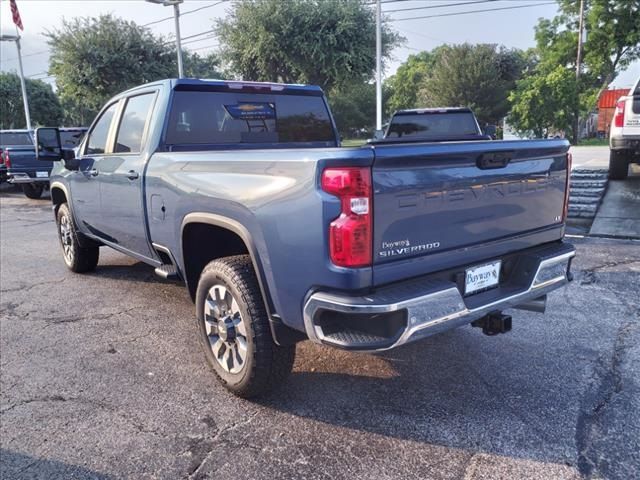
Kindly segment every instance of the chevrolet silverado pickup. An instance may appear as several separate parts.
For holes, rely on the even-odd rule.
[[[56,128],[42,128],[36,132],[39,159],[56,161],[51,176],[51,192],[64,261],[74,273],[95,270],[101,246],[108,246],[153,266],[160,277],[183,280],[195,304],[195,325],[208,362],[225,387],[246,398],[264,392],[282,381],[292,369],[296,342],[306,339],[336,348],[369,352],[389,349],[470,323],[491,335],[509,331],[512,318],[503,311],[513,307],[543,312],[547,294],[568,282],[574,247],[564,241],[570,144],[563,140],[382,143],[343,149],[322,90],[312,86],[187,79],[172,79],[138,86],[111,99],[99,114],[75,154],[62,148]]]
[[[0,140],[2,147],[2,157],[9,183],[20,185],[27,198],[37,199],[41,197],[42,193],[49,186],[49,175],[54,163],[50,161],[45,163],[37,160],[32,138],[32,132],[27,130],[0,131]],[[67,148],[73,148],[78,145],[87,129],[82,127],[59,128],[62,147]]]
[[[616,180],[627,179],[630,163],[640,164],[640,77],[637,82],[629,91],[627,95],[620,98],[617,103],[610,129],[610,151],[609,178]]]

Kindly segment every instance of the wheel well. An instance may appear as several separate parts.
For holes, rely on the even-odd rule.
[[[57,207],[59,207],[62,203],[66,203],[67,201],[66,195],[65,195],[64,191],[60,188],[55,187],[51,189],[51,196],[53,204]]]
[[[185,278],[191,298],[195,300],[196,291],[201,272],[208,263],[215,259],[233,255],[250,254],[248,247],[240,236],[234,232],[225,228],[205,223],[189,223],[184,228],[182,235],[182,249],[184,262]]]

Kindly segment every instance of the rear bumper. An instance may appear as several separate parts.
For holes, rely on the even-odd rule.
[[[32,177],[25,173],[9,173],[8,183],[19,184],[25,184],[38,183],[49,184],[49,178],[42,178]]]
[[[566,284],[570,279],[570,265],[576,249],[570,244],[557,243],[523,253],[515,261],[506,281],[494,289],[464,297],[456,283],[439,278],[431,280],[428,276],[383,287],[370,294],[355,296],[325,292],[314,292],[308,298],[304,306],[304,321],[307,335],[313,341],[349,350],[372,351],[387,350],[423,338],[470,323],[490,313],[529,303]]]
[[[610,137],[610,146],[611,150],[629,150],[635,152],[640,153],[640,135],[627,135],[619,137]]]

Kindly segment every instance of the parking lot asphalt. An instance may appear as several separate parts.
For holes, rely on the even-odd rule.
[[[640,242],[605,239],[576,239],[575,282],[550,296],[546,315],[513,310],[513,332],[489,338],[468,326],[378,355],[348,353],[303,342],[298,347],[294,372],[282,389],[256,401],[239,400],[220,386],[208,368],[196,337],[193,306],[185,289],[177,283],[167,283],[155,277],[151,268],[104,247],[96,273],[81,276],[68,271],[62,261],[49,200],[27,200],[19,192],[0,192],[0,479],[160,478],[272,479],[281,478],[451,479],[640,478]]]

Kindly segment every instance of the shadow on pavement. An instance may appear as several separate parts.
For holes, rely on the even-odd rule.
[[[501,336],[494,338],[485,337],[469,327],[448,332],[380,355],[367,355],[338,352],[306,342],[298,346],[298,355],[311,360],[295,371],[284,388],[259,402],[275,410],[340,427],[418,442],[542,461],[571,463],[575,453],[576,400],[584,393],[580,380],[584,366],[573,361],[575,353],[566,348],[564,360],[555,357],[554,361],[566,362],[566,369],[560,371],[549,367],[541,357],[550,353],[540,351],[535,344]],[[572,377],[575,381],[567,382],[566,377]]]
[[[114,478],[107,475],[87,469],[87,468],[62,462],[34,457],[20,453],[5,449],[0,449],[0,478],[5,479],[9,479],[24,478],[50,480],[78,478],[90,478],[96,480],[108,480]]]

